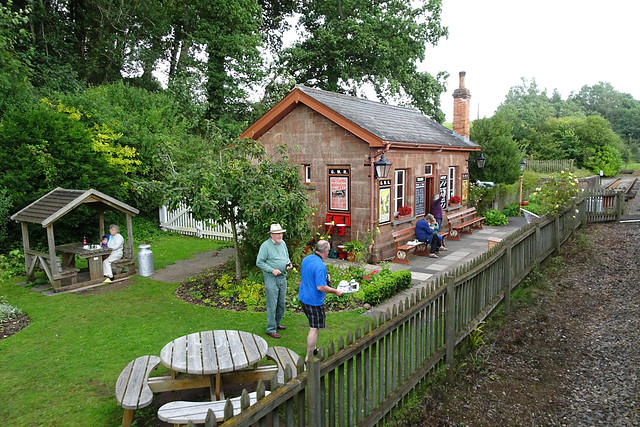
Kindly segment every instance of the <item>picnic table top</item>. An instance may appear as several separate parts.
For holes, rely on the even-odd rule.
[[[257,364],[267,354],[268,344],[262,337],[248,332],[233,330],[213,330],[193,333],[176,339],[168,343],[161,351],[160,357],[163,364],[174,371],[191,374],[216,374],[235,371]]]
[[[101,246],[97,249],[84,249],[82,243],[78,242],[79,243],[71,243],[60,245],[55,246],[56,251],[63,253],[73,254],[77,255],[81,258],[88,258],[94,256],[108,254],[112,252],[112,248],[102,247]]]

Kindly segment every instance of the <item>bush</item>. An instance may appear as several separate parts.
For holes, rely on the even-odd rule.
[[[0,323],[17,318],[23,314],[22,310],[16,307],[10,305],[2,298],[0,298]]]
[[[504,208],[502,212],[508,217],[512,217],[523,216],[521,215],[523,214],[518,212],[518,204],[516,203],[512,203]]]
[[[530,208],[533,203],[532,209],[527,209],[539,215],[545,215],[550,213],[555,214],[569,202],[572,197],[576,197],[580,191],[578,187],[578,179],[571,173],[562,171],[559,173],[553,174],[545,180],[541,187],[537,188],[530,198]]]
[[[484,213],[485,220],[485,224],[490,226],[507,225],[508,223],[508,219],[506,215],[500,211],[495,209],[492,209]]]
[[[11,251],[5,255],[0,255],[0,282],[14,277],[20,276],[25,274],[24,254],[21,250],[17,249]]]

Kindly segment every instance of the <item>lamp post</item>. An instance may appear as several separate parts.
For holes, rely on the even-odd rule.
[[[520,184],[520,189],[519,204],[518,213],[520,216],[521,212],[522,200],[523,180],[523,177],[524,171],[526,168],[526,163],[523,158],[519,163],[521,171]]]

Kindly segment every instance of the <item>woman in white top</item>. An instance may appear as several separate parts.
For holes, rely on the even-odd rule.
[[[109,229],[110,234],[108,242],[107,247],[112,249],[112,251],[108,258],[103,261],[103,273],[106,277],[104,282],[109,283],[113,278],[111,263],[118,260],[122,258],[123,252],[124,239],[119,233],[119,226],[112,224]]]

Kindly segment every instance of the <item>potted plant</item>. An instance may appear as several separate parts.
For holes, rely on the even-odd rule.
[[[398,219],[404,219],[408,218],[411,214],[412,213],[412,209],[410,207],[406,206],[400,206],[398,209]]]
[[[354,262],[361,258],[364,253],[366,249],[364,244],[358,240],[354,240],[344,244],[344,251],[347,252],[347,261]]]
[[[450,206],[456,205],[460,203],[461,201],[461,197],[456,195],[455,195],[451,197],[448,202]]]

